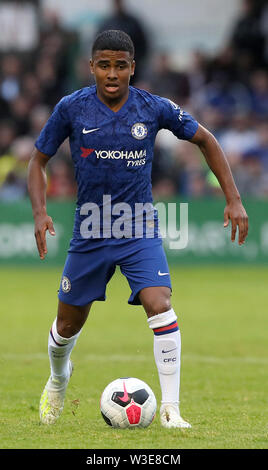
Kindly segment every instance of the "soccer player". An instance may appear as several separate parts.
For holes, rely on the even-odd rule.
[[[91,73],[95,75],[96,86],[86,87],[62,98],[38,137],[29,165],[28,176],[28,185],[35,223],[35,235],[40,258],[44,259],[47,252],[46,231],[55,236],[53,222],[46,210],[46,164],[55,153],[62,142],[68,137],[78,186],[78,195],[73,234],[60,284],[57,316],[49,332],[48,347],[51,373],[40,399],[40,418],[42,423],[53,424],[62,413],[66,389],[72,373],[71,353],[94,301],[105,300],[105,288],[118,265],[126,277],[132,290],[128,303],[135,305],[142,305],[148,317],[148,324],[154,334],[154,357],[159,376],[162,398],[160,410],[160,421],[163,427],[188,428],[192,426],[180,416],[179,402],[181,337],[176,314],[171,303],[171,283],[169,270],[158,229],[158,218],[152,204],[151,173],[154,143],[157,132],[163,128],[168,129],[180,139],[185,139],[199,146],[209,166],[218,179],[226,198],[226,206],[224,212],[224,225],[232,224],[231,238],[234,242],[238,228],[238,244],[244,244],[248,230],[248,220],[228,164],[222,150],[213,135],[177,105],[169,100],[130,86],[129,82],[135,68],[133,43],[126,33],[116,30],[109,30],[100,34],[93,43],[90,65]],[[120,229],[120,216],[122,208],[128,215],[127,234]],[[149,209],[145,215],[142,209],[136,213],[134,209],[146,204]],[[151,218],[149,224],[146,218],[149,212]],[[149,237],[146,230],[150,226]]]

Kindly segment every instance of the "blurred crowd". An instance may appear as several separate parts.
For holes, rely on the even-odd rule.
[[[101,24],[96,32],[106,29],[123,29],[130,34],[135,44],[137,57],[137,73],[131,84],[156,94],[169,98],[190,113],[216,136],[224,151],[231,167],[237,185],[242,196],[268,198],[268,7],[266,1],[254,0],[241,0],[241,12],[235,20],[228,41],[214,57],[201,50],[192,51],[188,67],[180,70],[174,63],[168,52],[154,50],[152,42],[146,35],[142,22],[127,12],[122,1],[116,0],[114,4],[114,13]],[[32,43],[23,49],[9,44],[0,44],[0,200],[12,201],[27,197],[27,167],[35,141],[56,103],[66,94],[93,83],[89,73],[89,52],[84,51],[79,33],[64,29],[56,14],[37,7],[38,2],[31,2],[36,15],[35,22],[38,26],[37,34],[32,34]],[[204,197],[222,197],[222,192],[216,179],[207,166],[197,146],[177,139],[168,131],[163,130],[157,135],[152,175],[153,192],[156,199],[166,198],[175,196],[195,198]],[[64,141],[55,158],[48,163],[48,198],[73,199],[76,195],[76,188],[68,141]],[[18,34],[18,45],[22,43]]]

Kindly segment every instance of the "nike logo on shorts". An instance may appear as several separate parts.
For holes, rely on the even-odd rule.
[[[87,130],[84,128],[83,129],[82,133],[85,134],[86,134],[99,130],[100,128],[91,129]]]
[[[160,276],[170,275],[169,274],[169,272],[165,273],[160,272],[160,269],[158,272],[159,277]]]

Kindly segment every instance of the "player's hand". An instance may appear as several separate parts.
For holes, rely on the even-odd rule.
[[[229,220],[231,220],[232,229],[231,234],[231,241],[234,242],[236,237],[237,227],[238,227],[239,234],[238,241],[239,245],[245,244],[245,240],[248,234],[248,217],[246,212],[241,202],[241,201],[230,202],[225,208],[224,213],[224,227],[227,227],[229,224]]]
[[[39,216],[35,218],[35,234],[36,242],[40,258],[42,261],[44,258],[47,253],[46,233],[47,229],[51,235],[55,236],[55,230],[53,224],[52,218],[51,217],[47,215],[42,215],[44,216]]]

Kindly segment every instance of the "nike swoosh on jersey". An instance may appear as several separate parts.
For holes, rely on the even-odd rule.
[[[88,130],[84,128],[83,129],[82,133],[85,134],[87,134],[98,130],[101,128],[90,129]]]
[[[169,274],[169,272],[165,273],[160,272],[160,269],[158,272],[159,277],[160,276],[170,275]]]

